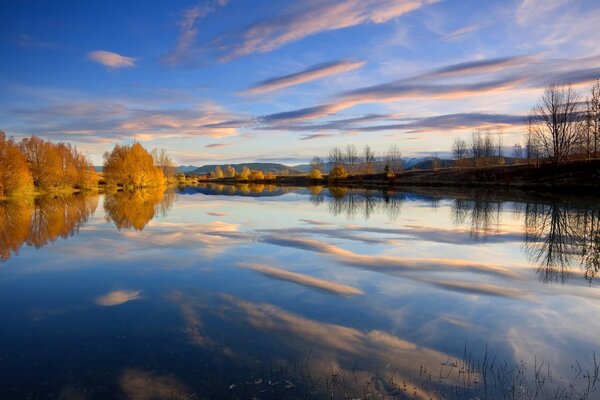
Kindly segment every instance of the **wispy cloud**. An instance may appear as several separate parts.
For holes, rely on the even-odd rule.
[[[540,60],[537,55],[529,55],[470,61],[446,66],[413,77],[345,91],[335,96],[331,102],[304,108],[267,115],[257,119],[264,123],[276,125],[307,121],[322,118],[360,104],[393,102],[410,99],[456,99],[521,89],[542,88],[553,82],[564,82],[576,85],[594,82],[600,74],[599,55],[578,59]],[[448,83],[448,78],[455,78]]]
[[[208,144],[204,147],[209,148],[220,148],[225,147],[230,145],[231,144],[223,143],[210,143],[212,144]]]
[[[133,67],[135,66],[135,59],[130,57],[123,56],[114,52],[107,51],[101,50],[96,50],[88,53],[88,58],[93,61],[110,68],[116,69],[120,68]]]
[[[477,24],[470,24],[458,29],[451,32],[443,36],[442,39],[444,41],[456,41],[461,40],[468,36],[472,33],[480,29],[482,27]]]
[[[333,75],[340,74],[360,68],[366,63],[362,61],[342,60],[338,60],[316,65],[302,71],[295,73],[271,78],[263,81],[240,93],[246,95],[254,95],[279,90],[292,86],[320,79]]]
[[[367,23],[380,24],[420,8],[435,1],[429,0],[331,0],[327,1],[315,0],[296,2],[275,16],[256,23],[248,27],[240,34],[229,33],[218,37],[211,44],[224,50],[221,60],[226,61],[253,53],[266,53],[289,43],[323,32],[351,27]]]
[[[219,6],[224,6],[229,0],[221,0],[215,1],[209,0],[205,0],[194,6],[183,11],[180,21],[178,22],[180,33],[176,46],[170,53],[162,57],[160,61],[169,66],[175,66],[189,59],[194,54],[194,43],[197,39],[198,31],[198,22],[204,17],[215,10]]]
[[[180,108],[175,104],[165,104],[159,105],[147,104],[143,101],[125,100],[83,99],[81,101],[28,108],[20,108],[9,111],[19,118],[21,126],[16,129],[28,135],[34,133],[61,140],[101,143],[135,137],[141,140],[178,137],[206,137],[219,138],[239,135],[235,127],[220,127],[219,123],[235,119],[236,116],[227,112],[217,104],[209,102],[203,102],[199,104],[188,104],[187,108]]]
[[[136,300],[141,298],[140,291],[128,290],[116,290],[101,296],[96,299],[96,304],[102,306],[114,306],[123,304],[130,301]]]
[[[262,264],[252,263],[239,264],[240,267],[252,270],[273,278],[283,280],[318,289],[336,294],[347,295],[355,295],[364,294],[360,289],[347,285],[318,278],[303,274],[292,272],[278,268]]]

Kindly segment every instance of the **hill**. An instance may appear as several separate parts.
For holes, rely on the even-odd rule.
[[[213,171],[218,165],[224,170],[229,165],[231,165],[237,172],[241,172],[243,166],[247,166],[249,169],[256,170],[260,170],[264,172],[272,172],[276,174],[282,174],[286,171],[291,174],[300,173],[303,171],[282,164],[274,163],[242,163],[238,164],[218,164],[205,165],[198,168],[188,173],[192,174],[199,175],[207,174]]]

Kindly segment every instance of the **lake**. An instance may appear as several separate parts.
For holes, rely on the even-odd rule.
[[[478,190],[416,188],[393,192],[321,187],[291,188],[257,185],[208,185],[173,190],[32,199],[0,202],[0,399],[61,399],[313,398],[564,398],[600,398],[596,352],[600,350],[600,291],[596,277],[600,270],[600,201],[594,197],[518,192],[490,192]]]

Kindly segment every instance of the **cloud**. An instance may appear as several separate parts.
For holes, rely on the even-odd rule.
[[[118,68],[135,67],[135,59],[129,57],[123,56],[113,52],[101,50],[96,50],[88,53],[88,58],[93,61],[103,65],[110,68]]]
[[[228,215],[228,214],[220,212],[207,212],[206,214],[210,216],[221,217],[227,217]]]
[[[381,24],[420,8],[434,1],[428,0],[337,0],[330,1],[309,0],[301,2],[296,2],[276,16],[262,20],[244,29],[241,34],[231,33],[219,36],[210,44],[223,50],[221,61],[227,61],[254,53],[266,53],[285,45],[319,33],[351,27],[368,23]]]
[[[292,272],[262,264],[250,263],[244,263],[237,266],[252,270],[273,278],[279,279],[329,292],[336,294],[347,295],[354,295],[365,294],[362,290],[351,286],[325,280],[302,274]]]
[[[215,10],[217,6],[223,6],[227,4],[228,0],[221,0],[215,1],[207,0],[201,2],[195,6],[187,9],[183,11],[180,21],[178,22],[180,33],[176,46],[170,53],[162,57],[160,61],[169,66],[175,66],[189,59],[194,53],[193,45],[197,38],[198,30],[198,21]]]
[[[194,137],[198,136],[219,138],[238,135],[238,128],[218,125],[219,123],[236,118],[217,104],[206,102],[198,104],[188,104],[187,108],[179,108],[175,103],[162,105],[145,104],[144,101],[126,100],[83,99],[78,101],[47,106],[42,105],[37,107],[13,109],[9,111],[20,118],[22,126],[17,128],[24,134],[41,134],[47,137],[55,137],[60,140],[100,143],[112,143],[117,140],[136,138],[140,140],[179,137]]]
[[[347,265],[355,266],[371,270],[376,270],[392,272],[438,271],[453,272],[468,272],[489,275],[511,279],[520,276],[517,272],[501,265],[458,259],[445,259],[439,258],[421,259],[387,256],[370,256],[358,254],[331,244],[308,238],[279,235],[265,235],[259,239],[265,243],[311,251],[335,257],[340,262]]]
[[[476,24],[471,24],[458,29],[447,34],[442,37],[442,41],[456,41],[461,40],[467,36],[481,28],[481,26]]]
[[[342,60],[338,60],[316,65],[305,70],[292,74],[272,78],[262,81],[241,93],[245,95],[254,95],[279,90],[292,86],[324,78],[329,76],[347,72],[360,68],[366,63],[361,61]]]
[[[106,294],[97,298],[95,302],[97,305],[104,306],[114,306],[123,304],[127,302],[137,300],[141,298],[140,291],[128,290],[117,290]]]
[[[564,82],[576,85],[594,82],[600,74],[598,63],[599,55],[578,59],[540,60],[538,55],[516,56],[474,61],[448,65],[426,73],[403,79],[345,91],[334,97],[331,102],[289,111],[272,114],[257,118],[258,122],[274,125],[273,130],[278,125],[312,120],[331,115],[360,104],[392,102],[411,99],[455,99],[523,89],[542,88],[553,82]],[[448,81],[449,77],[462,79],[462,82]],[[478,75],[490,75],[481,79]]]
[[[190,391],[187,387],[172,376],[168,376],[156,375],[142,370],[127,368],[120,377],[120,385],[125,394],[128,399],[137,400],[167,399],[176,398],[187,398]]]
[[[204,147],[209,148],[219,148],[228,146],[231,144],[221,143],[210,143],[212,144],[208,144]]]

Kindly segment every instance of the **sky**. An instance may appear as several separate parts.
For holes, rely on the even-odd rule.
[[[148,148],[166,148],[179,165],[254,162],[304,163],[314,156],[326,157],[332,147],[353,144],[360,148],[368,144],[379,154],[395,143],[406,157],[448,154],[455,137],[468,138],[474,129],[489,128],[501,131],[505,148],[522,141],[527,116],[549,82],[570,83],[585,97],[594,81],[600,77],[600,46],[597,39],[600,22],[600,3],[596,0],[491,0],[487,1],[427,0],[300,0],[102,1],[63,0],[59,1],[0,0],[0,129],[17,139],[34,134],[49,140],[73,143],[100,166],[103,153],[117,144],[131,144],[135,139]]]

